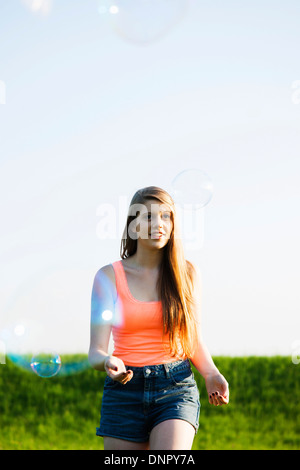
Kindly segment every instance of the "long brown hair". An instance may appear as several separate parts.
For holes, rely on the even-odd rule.
[[[167,244],[163,249],[164,251],[162,261],[160,266],[157,284],[157,289],[162,303],[163,315],[163,333],[169,334],[170,351],[171,355],[179,357],[191,357],[194,352],[196,341],[196,330],[195,307],[193,299],[193,275],[194,267],[189,261],[185,260],[183,246],[180,236],[175,204],[171,196],[164,190],[155,186],[151,186],[140,189],[136,192],[131,200],[125,228],[122,237],[120,253],[122,260],[131,256],[137,251],[137,241],[134,237],[130,236],[129,230],[131,222],[138,216],[139,212],[133,214],[130,209],[133,205],[143,204],[150,199],[156,199],[161,204],[169,206],[173,225],[172,233]]]

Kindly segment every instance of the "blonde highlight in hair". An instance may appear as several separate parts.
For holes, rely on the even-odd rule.
[[[133,214],[130,210],[134,205],[144,204],[148,199],[156,199],[162,204],[169,205],[173,224],[173,229],[169,240],[167,244],[163,249],[164,251],[157,282],[157,289],[162,303],[163,317],[163,333],[169,335],[169,346],[171,355],[175,357],[192,357],[195,349],[196,339],[196,332],[195,307],[193,297],[193,266],[189,261],[185,260],[183,247],[179,232],[178,222],[175,204],[170,195],[162,189],[155,186],[150,186],[137,191],[131,200],[126,224],[122,237],[120,253],[122,260],[134,255],[137,249],[137,239],[130,236],[130,224],[136,218],[137,214]]]

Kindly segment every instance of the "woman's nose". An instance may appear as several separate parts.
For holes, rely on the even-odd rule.
[[[161,220],[157,219],[155,221],[154,219],[153,228],[157,229],[161,229],[163,225]]]

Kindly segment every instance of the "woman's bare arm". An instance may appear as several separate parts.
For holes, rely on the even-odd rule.
[[[95,275],[92,292],[91,303],[91,316],[90,339],[90,346],[88,356],[91,366],[95,369],[101,371],[105,371],[111,378],[124,384],[132,378],[132,371],[127,371],[122,360],[114,356],[108,355],[108,349],[111,332],[115,314],[115,308],[116,290],[113,282],[111,278],[111,266],[104,266]],[[108,311],[112,315],[107,315]]]
[[[114,307],[114,303],[112,283],[109,278],[109,266],[104,266],[96,273],[93,284],[91,300],[91,313],[90,336],[89,360],[93,368],[97,370],[105,371],[104,362],[108,357],[108,347],[113,323],[105,321],[105,315],[102,313],[110,309],[113,317]]]
[[[203,377],[205,381],[210,403],[216,405],[227,404],[229,400],[229,390],[227,381],[222,375],[214,363],[202,336],[201,325],[201,278],[198,269],[194,266],[193,280],[194,288],[194,292],[195,310],[197,326],[197,343],[194,354],[190,359],[195,367]]]

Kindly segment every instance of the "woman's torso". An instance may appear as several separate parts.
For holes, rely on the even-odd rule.
[[[126,365],[137,366],[152,365],[176,361],[178,358],[171,355],[169,347],[169,335],[163,332],[163,316],[162,303],[158,298],[158,293],[156,285],[158,277],[158,272],[152,271],[140,271],[131,265],[130,260],[121,260],[105,267],[105,271],[111,282],[114,290],[115,310],[115,322],[112,327],[112,331],[114,343],[114,350],[113,354],[123,360]]]

